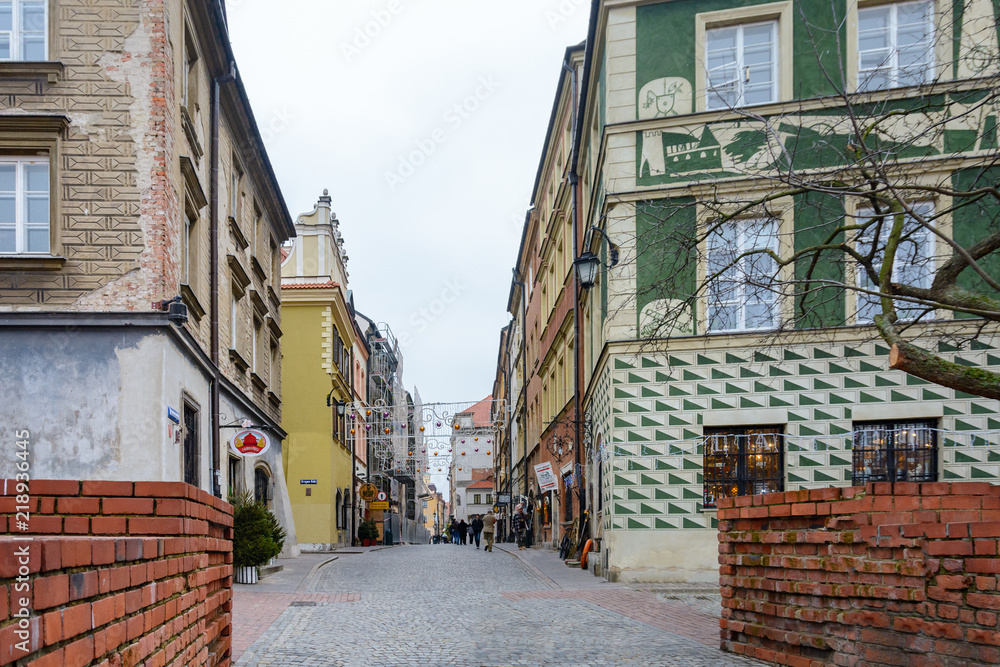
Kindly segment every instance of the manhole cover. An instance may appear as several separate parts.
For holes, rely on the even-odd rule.
[[[295,601],[291,602],[289,606],[296,607],[313,607],[318,605],[318,603],[313,601]]]

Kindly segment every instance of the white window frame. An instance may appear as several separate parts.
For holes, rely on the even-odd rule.
[[[231,349],[237,350],[237,341],[239,306],[239,299],[234,292],[231,301],[231,325],[230,329],[231,339]]]
[[[772,313],[772,325],[761,327],[747,327],[747,286],[742,277],[746,275],[744,267],[751,257],[742,257],[737,266],[736,295],[732,299],[721,301],[714,296],[715,289],[712,283],[706,284],[706,330],[710,333],[764,331],[776,329],[779,325],[781,314],[781,300],[779,294],[774,294],[771,305]],[[776,255],[780,253],[781,218],[775,217],[759,217],[757,218],[739,218],[722,224],[737,226],[737,254],[743,254],[752,248],[747,245],[746,230],[749,225],[769,221],[773,229],[771,249]],[[723,329],[712,327],[712,308],[719,305],[735,305],[739,307],[736,327]],[[709,261],[713,248],[713,242],[718,239],[718,235],[713,233],[707,240],[706,279],[713,273]],[[754,244],[753,249],[758,249],[762,246]]]
[[[254,318],[252,325],[253,330],[252,335],[251,366],[251,372],[259,375],[258,368],[259,359],[260,329],[264,326],[260,319]]]
[[[9,37],[10,51],[11,56],[7,58],[0,58],[1,62],[41,62],[28,60],[23,56],[25,34],[36,34],[41,33],[43,40],[43,52],[41,61],[46,61],[49,56],[49,5],[48,0],[5,0],[11,4],[12,19],[11,30],[7,31],[0,31],[0,34],[5,34]],[[42,5],[44,16],[43,21],[44,25],[41,31],[34,30],[26,31],[22,25],[22,7],[26,5]]]
[[[726,110],[732,108],[739,108],[778,102],[780,98],[780,69],[779,64],[781,48],[778,20],[774,19],[741,23],[735,25],[719,26],[707,28],[705,32],[704,64],[705,68],[705,100],[706,110]],[[736,80],[737,88],[736,102],[731,107],[723,103],[718,106],[712,106],[712,89],[710,81],[711,74],[708,68],[708,48],[710,35],[714,32],[736,28],[736,61],[735,68],[738,75]],[[772,55],[771,66],[771,97],[765,102],[756,102],[752,105],[747,105],[745,85],[749,67],[745,63],[744,29],[764,25],[770,26]]]
[[[926,284],[921,286],[930,288],[930,282],[933,278],[933,271],[936,267],[936,234],[923,227],[924,240],[920,246],[922,259],[927,262],[931,272]],[[873,302],[876,309],[878,308],[877,297],[855,291],[855,320],[857,324],[871,324],[874,320],[863,316],[861,310],[864,304],[869,301]],[[929,217],[933,218],[936,213],[935,201],[922,201],[911,205],[924,218]],[[878,285],[869,285],[866,275],[860,266],[855,266],[855,285],[860,288],[878,290]],[[855,210],[855,220],[871,217],[874,213],[873,208],[861,206]],[[902,268],[898,254],[893,266],[892,282],[898,282]],[[862,245],[871,241],[866,238],[859,236],[855,241],[856,249],[860,252],[864,252]],[[907,320],[905,304],[897,304],[896,308],[902,322]],[[888,219],[883,226],[881,243],[891,230],[892,222]],[[877,261],[876,270],[881,270],[881,261]]]
[[[929,83],[934,80],[936,59],[935,48],[936,33],[935,26],[935,12],[936,8],[934,0],[908,0],[903,2],[899,2],[862,6],[857,9],[858,15],[854,33],[855,42],[854,55],[856,59],[857,75],[857,91],[862,92],[870,92],[914,85],[910,83],[901,84],[899,80],[898,15],[900,6],[929,5],[928,20],[928,41],[927,48],[928,60],[923,81],[919,84]],[[889,11],[888,30],[888,61],[876,68],[862,69],[861,34],[861,15],[866,12]],[[885,87],[868,88],[864,86],[866,78],[879,71],[885,71],[888,80]]]
[[[49,256],[52,252],[52,182],[51,163],[49,157],[34,156],[30,157],[0,156],[0,164],[15,164],[15,217],[14,224],[15,246],[13,251],[0,251],[3,254]],[[44,165],[46,170],[48,182],[48,189],[46,193],[46,208],[49,219],[45,226],[45,230],[48,241],[46,249],[42,251],[27,251],[29,228],[41,228],[41,223],[28,223],[26,219],[27,211],[27,201],[29,194],[35,194],[35,191],[28,191],[25,166]]]

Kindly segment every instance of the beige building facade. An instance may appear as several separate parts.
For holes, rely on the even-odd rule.
[[[0,338],[0,358],[15,380],[4,391],[6,418],[0,430],[18,428],[31,430],[35,478],[184,480],[219,495],[249,490],[273,507],[294,536],[281,467],[281,365],[280,245],[295,232],[260,137],[230,46],[222,2],[166,0],[99,5],[75,0],[32,2],[12,31],[10,59],[0,62]],[[270,451],[254,459],[231,458],[227,441],[245,422],[266,432],[272,440]]]

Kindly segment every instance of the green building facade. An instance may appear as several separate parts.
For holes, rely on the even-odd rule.
[[[773,326],[754,327],[752,309],[745,301],[724,318],[705,298],[692,298],[707,275],[711,246],[700,254],[673,242],[698,233],[729,202],[744,202],[776,192],[767,209],[777,246],[791,252],[819,242],[823,223],[863,213],[852,198],[788,189],[789,173],[844,175],[857,150],[859,119],[881,119],[866,140],[888,156],[906,182],[966,191],[1000,182],[1000,171],[987,165],[996,158],[998,105],[993,91],[1000,48],[998,0],[947,0],[910,2],[691,0],[648,3],[608,1],[596,8],[582,111],[578,169],[583,190],[583,225],[601,227],[621,250],[621,258],[583,298],[585,405],[593,442],[587,473],[605,575],[627,581],[709,581],[718,578],[716,520],[711,500],[721,495],[840,486],[879,480],[982,480],[1000,484],[1000,403],[889,369],[889,348],[866,318],[863,301],[854,291],[829,287],[807,296],[775,295]],[[976,320],[945,314],[917,329],[917,343],[961,365],[1000,370],[1000,334]],[[937,218],[941,232],[966,246],[996,226],[1000,211],[978,205]],[[831,283],[856,281],[849,263],[831,256],[810,274]],[[801,278],[808,269],[799,262],[784,269],[790,279]],[[944,195],[925,204],[940,212],[952,204]],[[591,248],[607,260],[607,246],[594,234]],[[941,240],[928,261],[940,263],[945,244]],[[1000,266],[983,262],[987,272],[1000,276]],[[981,288],[975,276],[962,285]]]

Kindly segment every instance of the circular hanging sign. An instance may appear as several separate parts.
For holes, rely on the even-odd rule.
[[[370,484],[366,484],[361,487],[360,492],[360,496],[365,502],[369,502],[373,501],[376,497],[378,493],[377,486]]]
[[[241,456],[258,456],[264,454],[270,447],[270,437],[261,431],[252,429],[246,429],[235,434],[230,443],[233,451]]]

